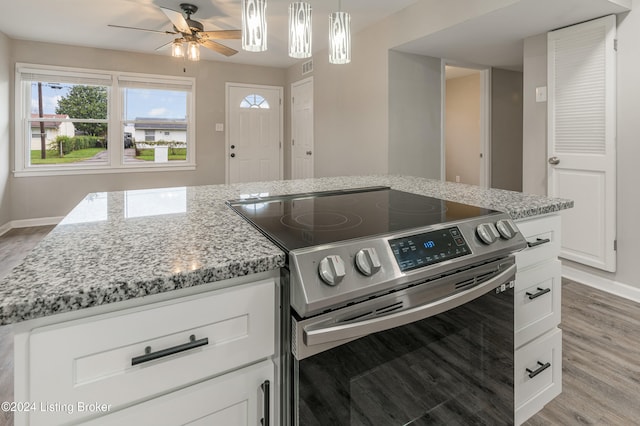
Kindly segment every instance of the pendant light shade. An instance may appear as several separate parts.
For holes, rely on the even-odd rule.
[[[312,41],[312,31],[311,4],[304,2],[292,2],[289,7],[289,56],[295,58],[306,58],[311,57]]]
[[[189,42],[187,48],[187,58],[192,61],[199,61],[200,59],[200,51],[198,43],[194,42]]]
[[[258,52],[267,51],[267,35],[266,12],[266,0],[242,0],[242,49],[247,51]]]
[[[175,57],[184,57],[185,53],[182,41],[179,40],[181,39],[176,39],[172,44],[172,56]]]
[[[330,14],[329,19],[329,61],[333,64],[348,64],[351,60],[350,13],[338,11]]]

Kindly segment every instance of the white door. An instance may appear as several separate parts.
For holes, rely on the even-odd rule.
[[[311,77],[292,84],[291,89],[291,108],[292,112],[291,127],[292,138],[291,143],[292,171],[292,179],[309,178],[314,177],[314,163],[313,159],[314,145],[313,90],[313,79]]]
[[[281,137],[283,128],[281,99],[282,95],[282,87],[246,85],[227,83],[227,182],[232,183],[266,181],[282,179],[282,154]]]
[[[615,45],[616,19],[613,15],[548,33],[548,195],[575,200],[575,208],[563,211],[561,257],[607,271],[616,271],[615,237],[616,229],[616,187],[615,106]]]

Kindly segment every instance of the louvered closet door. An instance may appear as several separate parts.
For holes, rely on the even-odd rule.
[[[615,78],[615,42],[616,18],[613,15],[548,33],[548,195],[573,199],[576,206],[572,209],[563,211],[561,257],[607,271],[615,271],[616,261],[614,244],[616,228]]]

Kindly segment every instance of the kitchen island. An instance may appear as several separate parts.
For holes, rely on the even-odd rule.
[[[90,194],[57,226],[11,274],[0,282],[0,324],[18,323],[16,329],[16,400],[46,399],[48,395],[64,395],[78,400],[78,388],[84,388],[86,396],[111,405],[112,414],[91,412],[84,414],[99,424],[101,420],[114,421],[124,412],[147,417],[157,404],[165,406],[169,397],[183,409],[189,391],[202,386],[201,392],[220,392],[222,379],[241,382],[249,376],[231,377],[243,369],[248,374],[271,369],[269,376],[273,381],[273,368],[267,361],[274,361],[278,271],[285,263],[285,254],[225,205],[226,200],[247,197],[301,193],[382,185],[405,191],[507,212],[513,219],[524,221],[551,215],[572,206],[571,201],[417,178],[397,176],[361,176],[303,180],[161,189]],[[251,340],[243,350],[250,355],[238,363],[204,371],[180,364],[180,357],[166,358],[176,371],[183,367],[189,371],[184,377],[153,384],[154,388],[112,397],[115,391],[129,384],[118,380],[129,375],[132,384],[154,379],[158,365],[120,367],[113,359],[134,355],[149,341],[148,348],[164,347],[178,331],[207,329],[220,322],[239,329],[256,327],[260,324],[235,324],[231,319],[250,314],[264,320],[262,334],[272,332],[270,343],[258,338]],[[100,350],[88,346],[80,353],[65,353],[42,358],[42,353],[65,338],[72,342],[79,336],[92,342],[97,334],[109,341],[109,334],[119,326],[129,334],[152,330],[155,324],[168,327],[160,336],[131,338],[128,342],[113,341]],[[261,309],[258,304],[243,306],[247,312],[230,312],[222,318],[210,318],[201,325],[198,313],[207,316],[207,305],[222,310],[250,299],[254,290],[272,309],[256,315],[251,310]],[[17,416],[17,424],[44,424],[52,418],[38,414]],[[194,318],[178,326],[164,324],[183,311],[192,311]],[[67,373],[75,377],[66,384],[68,392],[57,387]],[[221,360],[233,357],[230,346],[218,355]],[[103,377],[108,378],[107,391],[97,388]],[[127,324],[144,324],[139,329],[127,330]],[[239,334],[229,331],[227,341],[234,341]],[[53,413],[56,419],[63,421],[65,413]],[[190,343],[200,341],[195,331]],[[197,367],[199,360],[186,362]],[[75,410],[75,419],[84,418]]]

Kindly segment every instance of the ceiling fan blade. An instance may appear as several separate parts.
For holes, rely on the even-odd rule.
[[[214,39],[212,40],[219,39],[219,40],[226,39],[240,39],[242,36],[242,30],[219,30],[217,31],[203,31],[198,33],[199,36],[204,39]]]
[[[166,34],[177,34],[176,32],[170,31],[155,30],[142,28],[118,25],[108,24],[109,27],[120,28],[137,30],[142,31],[143,31]]]
[[[170,45],[175,41],[172,40],[162,45],[155,49],[157,51],[159,51],[165,48]]]
[[[212,50],[222,54],[226,56],[231,56],[239,52],[234,49],[228,47],[216,42],[209,40],[199,40],[199,43],[208,48]]]
[[[167,8],[159,7],[162,11],[169,19],[177,30],[181,33],[192,34],[192,32],[189,27],[184,17],[181,12],[178,12]]]

